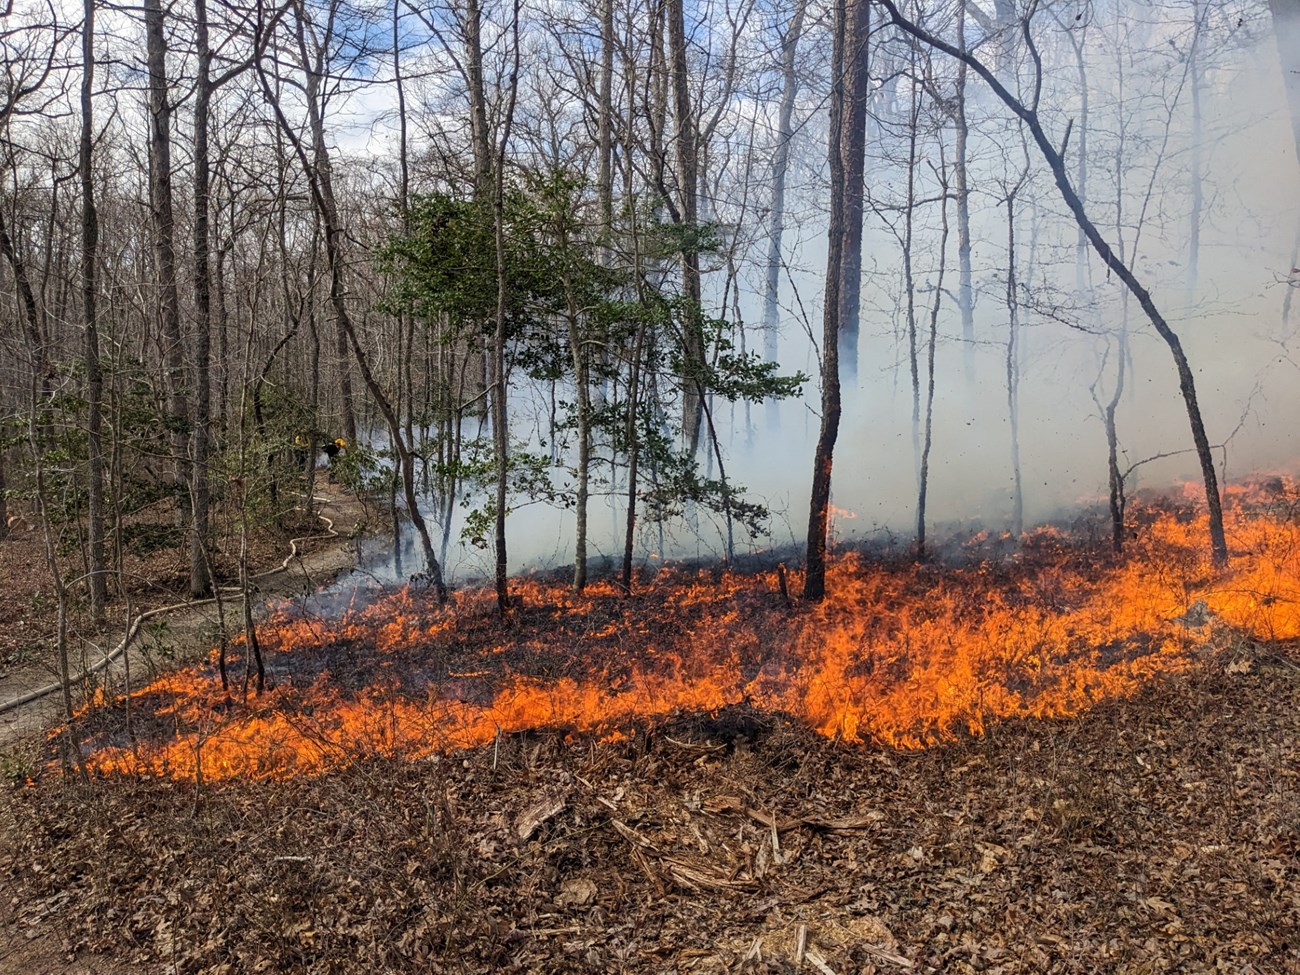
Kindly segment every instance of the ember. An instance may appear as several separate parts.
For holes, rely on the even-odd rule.
[[[789,714],[830,737],[914,749],[961,734],[981,734],[992,720],[1076,715],[1102,699],[1129,695],[1154,676],[1185,670],[1215,638],[1300,639],[1300,528],[1295,481],[1274,479],[1228,492],[1233,566],[1219,573],[1204,553],[1204,515],[1184,502],[1148,502],[1132,510],[1138,536],[1123,560],[1100,554],[1096,545],[1046,527],[1027,537],[1015,558],[938,565],[875,561],[861,554],[843,554],[831,566],[826,602],[788,608],[776,572],[665,569],[631,599],[607,582],[576,596],[565,585],[532,579],[516,583],[519,606],[506,622],[495,617],[491,594],[466,590],[440,611],[431,594],[410,589],[384,594],[329,621],[279,611],[260,630],[274,686],[257,699],[222,692],[214,661],[163,678],[131,695],[136,741],[128,743],[120,732],[124,703],[102,704],[78,718],[93,768],[103,772],[214,780],[237,776],[279,778],[320,771],[371,755],[422,758],[529,729],[556,728],[614,738],[673,712],[711,712],[737,703]]]

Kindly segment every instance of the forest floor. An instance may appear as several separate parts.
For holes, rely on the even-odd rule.
[[[1102,703],[1077,719],[1008,721],[929,749],[905,751],[833,742],[782,716],[738,705],[707,715],[679,715],[608,742],[555,729],[507,735],[490,746],[410,761],[375,757],[310,776],[195,783],[148,777],[9,776],[0,793],[0,875],[10,896],[0,901],[0,973],[373,973],[377,972],[696,973],[1206,973],[1300,974],[1300,646],[1219,633],[1187,672],[1156,679],[1132,697]]]
[[[374,519],[375,510],[334,485],[327,485],[312,519],[298,512],[274,525],[261,525],[249,535],[249,564],[255,583],[258,616],[270,605],[320,590],[356,564],[356,542]],[[20,521],[0,549],[0,706],[58,681],[56,607],[45,563],[43,536]],[[154,617],[133,643],[127,656],[113,666],[111,679],[121,682],[126,663],[133,667],[137,682],[207,653],[216,641],[221,621],[216,604],[185,605],[185,553],[165,549],[131,561],[129,577],[143,582],[129,590],[131,614],[174,606]],[[135,966],[103,960],[79,963],[51,930],[17,925],[19,898],[0,898],[0,975],[136,971]],[[63,712],[60,694],[49,694],[23,706],[0,712],[0,772],[10,777],[42,749],[43,731]],[[91,626],[84,604],[73,602],[69,614],[70,646],[74,648],[74,669],[84,671],[122,640],[126,627],[126,601],[119,596],[109,608],[110,623],[100,630]],[[223,608],[230,628],[239,629],[242,603],[228,597]],[[6,821],[0,832],[6,850],[27,840]],[[233,575],[228,558],[217,570]]]
[[[83,598],[74,593],[69,606],[69,644],[73,672],[85,673],[123,640],[130,616],[164,607],[176,607],[151,617],[132,644],[129,659],[114,664],[113,677],[120,681],[127,663],[134,669],[135,682],[207,652],[217,641],[223,612],[228,632],[238,632],[242,624],[242,603],[228,594],[223,601],[190,604],[185,593],[188,554],[175,548],[164,548],[128,560],[124,576],[132,581],[127,598],[113,597],[105,627],[93,628]],[[275,523],[255,526],[249,537],[249,564],[259,607],[318,590],[356,563],[356,540],[377,513],[336,485],[325,485],[313,519],[293,510]],[[58,682],[57,645],[57,607],[46,566],[43,535],[19,521],[10,537],[0,544],[0,707],[32,691]],[[62,712],[61,695],[51,694],[22,707],[0,711],[0,753],[39,732]],[[216,572],[224,590],[238,575],[231,556],[219,554]]]

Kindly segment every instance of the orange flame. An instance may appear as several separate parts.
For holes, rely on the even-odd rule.
[[[681,710],[710,711],[741,702],[789,713],[827,736],[915,748],[962,733],[981,733],[991,721],[1017,716],[1074,716],[1102,699],[1131,694],[1154,675],[1187,669],[1215,624],[1262,640],[1300,639],[1300,528],[1295,481],[1287,479],[1267,491],[1227,491],[1232,567],[1216,572],[1204,556],[1205,516],[1168,503],[1133,510],[1140,534],[1123,560],[1104,557],[1049,527],[1030,534],[1016,558],[961,567],[876,563],[849,553],[830,567],[825,603],[787,608],[776,575],[662,568],[652,584],[629,600],[611,583],[596,583],[577,596],[561,584],[529,579],[513,583],[520,607],[507,623],[494,617],[492,593],[462,592],[441,612],[425,593],[403,590],[354,607],[337,620],[310,619],[281,610],[259,630],[274,684],[262,697],[233,703],[221,689],[212,662],[166,676],[131,695],[136,727],[159,732],[130,744],[91,729],[113,710],[98,707],[80,719],[99,771],[214,780],[237,776],[280,778],[319,771],[370,755],[418,758],[489,743],[497,736],[545,726],[619,736],[629,724]]]

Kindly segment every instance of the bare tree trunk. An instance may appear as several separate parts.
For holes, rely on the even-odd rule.
[[[866,46],[868,0],[836,0],[834,7],[834,37],[830,110],[829,164],[831,193],[827,269],[823,316],[822,383],[822,418],[814,456],[811,490],[804,597],[817,602],[825,596],[826,553],[833,456],[839,428],[841,405],[839,354],[841,327],[844,252],[853,234],[847,223],[846,195],[848,178],[853,169],[849,156],[853,142],[846,131],[857,94],[853,89],[861,76],[849,66],[856,57],[859,45]]]
[[[844,129],[841,138],[841,149],[845,167],[842,205],[844,209],[844,240],[840,258],[842,264],[839,286],[839,360],[852,378],[857,376],[860,326],[860,304],[864,197],[866,110],[870,88],[868,70],[870,3],[854,1],[853,6],[852,44],[845,50],[846,98]]]
[[[920,99],[919,86],[914,83],[909,86],[909,107],[907,181],[907,194],[903,218],[904,227],[901,253],[909,367],[912,396],[911,428],[914,465],[919,480],[922,456],[921,433],[921,385],[913,257],[913,247],[916,210],[916,169],[918,158]],[[913,56],[913,70],[917,67]]]
[[[968,386],[973,386],[975,379],[975,340],[973,310],[974,303],[971,254],[972,250],[969,201],[970,193],[968,179],[968,147],[969,127],[966,110],[967,96],[967,64],[959,60],[957,78],[955,104],[955,148],[954,181],[957,209],[958,251],[958,304],[961,320],[965,376]],[[957,17],[957,42],[960,50],[966,51],[966,37],[965,32],[967,5],[963,2],[958,4]]]
[[[591,446],[588,354],[579,325],[579,314],[571,284],[565,281],[569,337],[575,377],[578,445],[577,486],[575,506],[575,556],[572,588],[577,592],[583,591],[587,582],[587,544]]]
[[[160,317],[167,377],[167,422],[171,430],[175,486],[183,528],[191,529],[189,481],[190,466],[188,429],[191,418],[187,402],[184,341],[181,329],[175,249],[175,229],[170,135],[172,110],[166,61],[167,54],[164,13],[160,0],[144,0],[147,62],[149,79],[150,149],[150,200],[153,213],[154,242],[159,288],[157,304]]]
[[[640,441],[638,430],[638,416],[640,388],[640,375],[644,345],[648,328],[648,318],[643,317],[638,326],[634,341],[632,360],[629,370],[626,433],[628,444],[627,503],[622,571],[622,585],[625,592],[630,593],[632,589],[633,561],[637,504],[637,493],[639,485]]]
[[[332,176],[332,163],[326,143],[320,103],[320,82],[325,70],[323,65],[324,51],[308,51],[302,15],[297,20],[297,38],[300,58],[306,79],[305,99],[312,150],[312,166],[320,202],[327,212],[322,214],[328,242],[327,253],[331,254],[331,302],[335,315],[335,345],[342,416],[343,435],[350,445],[357,440],[356,412],[348,350],[352,323],[348,312],[340,265],[335,273],[335,259],[342,260],[341,254],[343,230],[339,217]]]
[[[1017,296],[1015,222],[1015,200],[1020,187],[1016,186],[1009,191],[1006,198],[1007,212],[1008,266],[1005,296],[1008,312],[1008,334],[1005,358],[1005,375],[1010,433],[1010,441],[1013,481],[1011,530],[1017,537],[1023,532],[1023,484],[1019,432],[1019,308]]]
[[[89,589],[92,617],[97,625],[103,622],[107,593],[107,572],[105,560],[105,474],[102,435],[103,380],[101,371],[98,329],[98,257],[99,227],[94,185],[93,156],[94,127],[93,100],[95,73],[95,0],[83,0],[84,20],[82,38],[83,69],[80,95],[81,127],[79,150],[79,171],[82,195],[81,230],[81,283],[84,333],[83,340],[87,395],[88,482],[87,519],[89,562]],[[65,696],[68,692],[64,674]]]
[[[497,472],[495,518],[495,579],[498,609],[503,615],[509,607],[506,525],[509,463],[508,386],[505,351],[507,338],[508,276],[505,245],[505,164],[517,98],[517,82],[521,53],[519,45],[519,22],[520,0],[514,0],[511,30],[513,49],[513,62],[511,75],[506,85],[507,103],[499,133],[493,176],[493,207],[495,262],[497,293],[492,368],[492,412]]]
[[[209,111],[212,88],[210,76],[212,53],[209,47],[206,0],[195,0],[195,34],[197,54],[197,76],[195,85],[194,132],[194,221],[193,234],[195,311],[194,352],[194,378],[191,495],[192,513],[189,590],[193,598],[207,597],[213,588],[206,548],[209,532],[210,495],[208,469],[211,415],[211,315],[210,206]]]
[[[485,86],[483,52],[481,35],[482,15],[479,0],[466,0],[466,13],[462,28],[466,45],[466,65],[470,112],[471,129],[476,177],[475,188],[477,198],[486,198],[492,190],[492,167],[493,157]]]
[[[941,237],[939,247],[939,260],[934,291],[934,300],[930,312],[927,346],[927,375],[923,438],[918,477],[917,530],[917,561],[924,561],[927,557],[927,515],[929,476],[929,463],[933,440],[933,422],[935,391],[935,364],[939,315],[944,292],[943,286],[946,269],[947,248],[950,232],[948,210],[949,192],[946,163],[942,143],[940,143],[941,217]]]
[[[782,92],[779,110],[777,139],[772,162],[772,196],[768,227],[769,234],[765,284],[765,298],[763,319],[764,353],[766,361],[776,363],[778,358],[780,273],[783,265],[782,250],[785,221],[785,195],[791,143],[794,135],[793,114],[799,90],[799,81],[796,69],[796,57],[806,11],[806,0],[795,0],[795,6],[782,43]],[[767,424],[770,432],[779,429],[780,407],[778,398],[769,397],[766,402]]]
[[[1189,52],[1188,79],[1190,83],[1192,112],[1189,233],[1188,240],[1188,262],[1186,276],[1186,304],[1189,309],[1195,307],[1199,275],[1199,261],[1204,202],[1202,143],[1204,136],[1202,101],[1203,71],[1199,52],[1202,29],[1202,0],[1193,0],[1192,10],[1194,19],[1193,34]]]
[[[597,189],[600,218],[600,240],[602,248],[607,249],[612,244],[613,221],[613,106],[612,91],[614,71],[614,0],[601,0],[601,67],[599,86],[597,150],[598,156]]]
[[[1223,520],[1222,505],[1212,453],[1198,402],[1194,376],[1179,337],[1160,312],[1150,295],[1125,262],[1117,256],[1089,217],[1071,183],[1065,167],[1064,148],[1068,144],[1069,128],[1059,151],[1049,139],[1038,115],[1037,93],[1041,90],[1042,70],[1038,52],[1032,41],[1028,21],[1024,25],[1024,36],[1035,63],[1034,96],[1027,106],[997,80],[989,69],[969,53],[947,43],[903,17],[893,0],[877,0],[888,10],[895,25],[927,45],[965,62],[987,83],[997,96],[1028,128],[1052,174],[1062,198],[1101,259],[1135,297],[1173,358],[1205,487],[1212,557],[1216,566],[1226,566],[1229,559]]]
[[[704,338],[700,319],[701,277],[698,245],[695,239],[699,221],[698,208],[699,163],[696,125],[691,102],[686,47],[684,1],[680,0],[664,0],[673,92],[674,119],[676,128],[675,161],[683,241],[680,260],[685,311],[682,322],[684,370],[683,383],[683,426],[689,454],[694,457],[698,449],[703,419],[703,376],[705,368]]]

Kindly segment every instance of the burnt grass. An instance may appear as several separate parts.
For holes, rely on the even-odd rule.
[[[775,972],[1300,972],[1300,652],[1238,640],[1224,644],[1191,673],[1153,683],[1133,698],[1102,703],[1079,720],[1010,722],[928,751],[904,752],[828,742],[784,717],[737,706],[711,715],[682,715],[607,743],[554,731],[522,733],[481,749],[411,763],[379,759],[288,781],[201,785],[127,778],[85,781],[72,773],[4,786],[0,870],[22,928],[58,932],[62,953],[107,972],[247,973],[510,972],[562,973]]]

